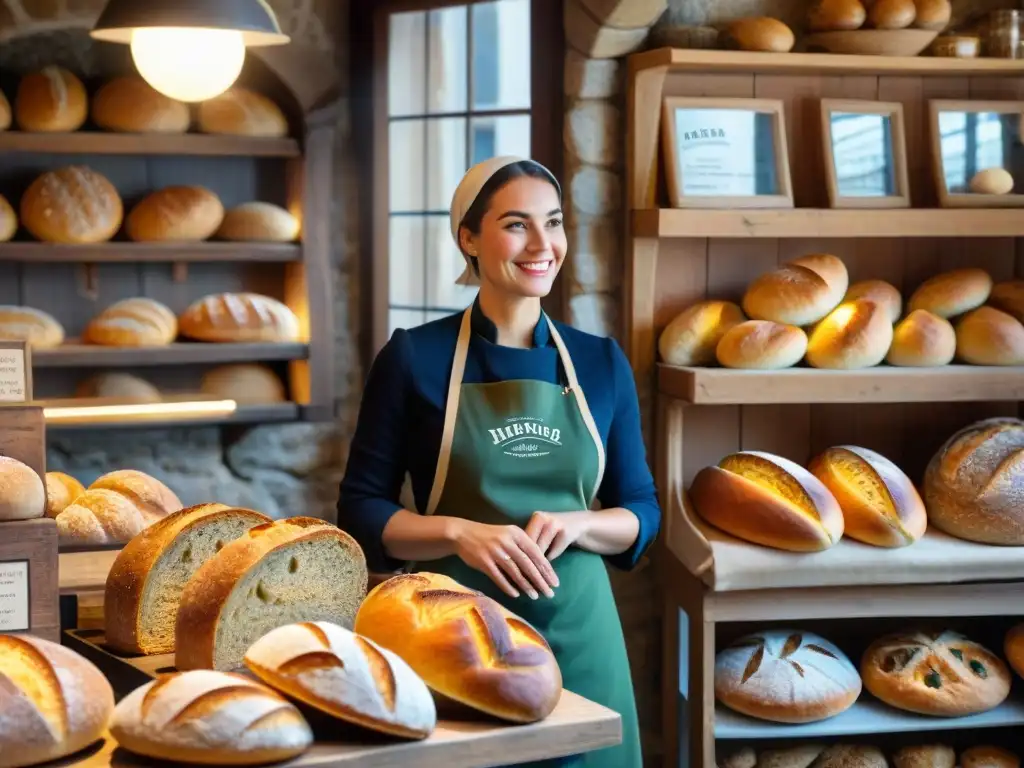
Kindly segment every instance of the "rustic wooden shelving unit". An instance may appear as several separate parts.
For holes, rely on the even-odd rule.
[[[716,741],[786,740],[936,729],[950,731],[1024,724],[1024,699],[1018,690],[1000,709],[973,718],[925,720],[887,709],[866,695],[844,716],[809,726],[775,726],[716,709],[712,677],[716,645],[744,622],[833,621],[853,631],[850,619],[907,620],[916,617],[1000,617],[1018,614],[1024,597],[1024,559],[1013,549],[983,547],[983,552],[928,536],[914,553],[934,560],[929,568],[901,561],[892,550],[863,553],[862,576],[825,587],[829,553],[796,556],[782,564],[751,545],[734,552],[687,511],[686,489],[698,470],[737,450],[757,448],[804,463],[824,447],[842,443],[866,445],[893,459],[916,481],[933,452],[956,428],[989,415],[1019,415],[1024,389],[1024,369],[950,366],[939,369],[879,368],[846,372],[800,368],[767,372],[667,367],[657,362],[657,338],[669,321],[690,304],[708,298],[738,300],[754,276],[805,253],[832,252],[845,260],[852,280],[881,277],[907,294],[930,275],[962,265],[983,266],[997,281],[1024,275],[1024,218],[1019,210],[939,210],[928,155],[926,107],[930,98],[1020,99],[1024,91],[1024,61],[873,57],[658,49],[630,56],[628,72],[627,154],[626,347],[641,391],[656,391],[651,417],[657,429],[651,448],[665,518],[658,558],[665,598],[663,722],[666,767],[714,768]],[[676,210],[668,208],[661,154],[660,118],[664,95],[781,99],[785,106],[795,204],[793,210]],[[828,97],[903,103],[913,208],[905,210],[829,210],[821,157],[818,99]],[[977,570],[951,566],[950,557],[975,558]]]

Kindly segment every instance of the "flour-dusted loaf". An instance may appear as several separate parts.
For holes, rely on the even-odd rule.
[[[993,287],[993,281],[991,275],[983,269],[972,267],[943,272],[925,281],[912,294],[908,303],[908,311],[922,308],[947,319],[961,315],[984,304],[988,298]]]
[[[547,641],[534,627],[487,596],[466,587],[447,576],[430,573],[396,575],[375,587],[360,605],[354,631],[401,656],[433,690],[450,699],[503,720],[522,723],[535,722],[550,715],[562,695],[561,671]]]
[[[300,221],[291,213],[282,207],[264,202],[249,202],[228,210],[216,234],[217,238],[230,241],[267,242],[289,243],[297,239],[300,232]]]
[[[235,86],[222,94],[199,104],[197,118],[198,127],[203,133],[273,138],[286,136],[288,132],[288,122],[282,110],[269,98],[249,89]]]
[[[114,695],[111,685],[97,667],[77,653],[54,642],[28,635],[0,635],[0,768],[14,768],[55,760],[82,750],[102,738],[114,709]]]
[[[300,340],[300,328],[298,318],[291,309],[281,302],[262,294],[226,292],[205,296],[188,307],[179,318],[179,326],[182,334],[195,340],[211,342],[288,342]]]
[[[360,603],[366,593],[368,574],[364,553],[354,539],[329,522],[307,517],[294,517],[251,528],[207,560],[188,581],[182,593],[175,628],[176,667],[180,670],[205,668],[231,671],[242,667],[247,649],[268,631],[287,624],[308,621],[328,621],[351,629]]]
[[[706,366],[715,363],[715,351],[722,336],[732,327],[747,320],[739,306],[730,301],[703,301],[692,305],[674,318],[659,335],[658,348],[662,362],[676,366]]]
[[[212,765],[253,765],[287,760],[305,752],[314,741],[310,726],[296,707],[270,688],[243,675],[207,670],[195,670],[165,675],[136,689],[118,703],[110,725],[110,733],[123,749],[153,759]]]
[[[207,240],[216,232],[224,217],[224,208],[218,196],[210,190],[200,186],[177,185],[163,188],[148,195],[134,206],[125,220],[125,230],[130,240],[144,242],[191,242]]]
[[[892,342],[885,359],[890,365],[906,367],[935,367],[949,364],[955,357],[957,342],[956,332],[948,320],[923,309],[915,309],[894,327]]]
[[[893,768],[956,768],[956,755],[954,749],[948,745],[938,744],[926,744],[905,747],[896,751],[892,756]]]
[[[46,172],[33,181],[21,197],[20,214],[22,224],[37,240],[66,244],[88,244],[108,241],[119,231],[123,218],[123,203],[118,191],[105,176],[86,166],[74,165]]]
[[[0,455],[0,522],[34,519],[45,516],[47,501],[46,490],[43,480],[36,471],[16,459]]]
[[[264,682],[292,698],[335,717],[385,734],[413,739],[426,738],[435,729],[437,719],[435,703],[426,684],[401,657],[371,640],[330,622],[305,622],[282,626],[268,633],[254,643],[246,652],[244,660],[247,668]]]
[[[53,317],[44,311],[29,307],[9,305],[0,305],[0,340],[26,341],[32,349],[45,349],[60,346],[65,337],[64,327]]]
[[[183,507],[175,493],[157,479],[136,470],[118,470],[101,476],[56,517],[60,542],[68,544],[79,545],[125,543],[156,521]]]
[[[150,382],[140,377],[131,374],[116,372],[95,374],[81,381],[77,386],[75,392],[76,397],[83,398],[108,398],[123,402],[140,403],[157,403],[163,400],[159,390]]]
[[[165,346],[173,342],[177,335],[177,317],[168,307],[153,299],[138,297],[118,301],[102,310],[86,327],[83,338],[86,342],[99,345],[125,347]]]
[[[131,539],[117,556],[108,574],[105,585],[105,637],[107,644],[117,650],[128,653],[155,654],[174,652],[176,616],[182,591],[193,574],[224,546],[255,526],[272,522],[266,515],[249,509],[233,508],[216,502],[186,508],[162,518]]]
[[[88,97],[84,84],[75,74],[64,68],[51,65],[25,75],[20,80],[15,98],[14,110],[19,129],[28,132],[72,132],[78,130],[86,121],[88,114]]]
[[[81,495],[85,492],[85,488],[80,481],[68,474],[54,471],[45,474],[46,495],[46,516],[54,518]]]
[[[988,711],[1003,702],[1010,691],[1010,674],[1005,664],[991,651],[958,633],[950,631],[932,632],[909,631],[887,635],[873,642],[864,653],[861,663],[861,673],[866,689],[882,701],[896,708],[927,715],[958,717]]]
[[[1001,545],[1024,545],[1024,421],[1006,417],[996,417],[974,423],[953,434],[934,455],[926,468],[923,485],[924,497],[930,523],[952,536],[981,543]]]
[[[739,638],[717,654],[715,661],[715,695],[720,702],[739,713],[765,720],[787,723],[808,723],[828,718],[843,712],[855,702],[861,691],[861,681],[855,666],[837,646],[815,634],[798,630],[772,629]]]
[[[138,75],[128,75],[115,78],[101,86],[92,99],[91,110],[92,121],[99,127],[109,131],[136,133],[180,134],[188,131],[191,121],[191,114],[188,106],[157,91]]]
[[[287,399],[284,384],[279,376],[269,366],[253,363],[240,363],[215,367],[204,373],[200,385],[200,392],[215,397],[234,400],[240,404],[259,404],[283,402]]]

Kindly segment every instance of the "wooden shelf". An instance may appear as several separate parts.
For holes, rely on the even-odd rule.
[[[133,348],[121,347],[108,347],[70,343],[57,348],[33,351],[32,360],[34,368],[91,367],[121,367],[248,362],[287,361],[308,358],[308,345],[299,343],[213,343],[181,342],[162,347]]]
[[[992,367],[953,365],[936,368],[901,368],[885,366],[849,371],[794,368],[770,371],[677,367],[658,364],[658,386],[662,393],[692,404],[715,405],[878,403],[1024,401],[1024,366]]]
[[[240,405],[232,414],[207,416],[189,416],[185,417],[171,415],[133,416],[122,419],[106,418],[99,420],[86,420],[70,422],[58,420],[54,421],[47,420],[47,431],[95,430],[100,429],[145,429],[200,426],[217,426],[282,423],[298,421],[301,415],[301,408],[297,403],[287,402],[255,405]]]
[[[301,156],[300,144],[293,138],[268,138],[198,134],[137,134],[91,131],[82,131],[66,133],[37,133],[10,131],[0,133],[0,152],[11,152],[59,154],[154,155],[273,157],[292,158]]]
[[[699,209],[651,209],[634,211],[632,218],[632,236],[637,237],[684,238],[797,238],[966,237],[1024,237],[1024,214],[1018,209],[900,209],[870,210],[797,208],[780,210],[752,209],[719,210]]]
[[[217,262],[262,262],[275,263],[298,262],[302,260],[302,247],[296,244],[224,242],[158,243],[113,242],[81,245],[71,245],[36,242],[0,242],[0,262],[58,263]]]

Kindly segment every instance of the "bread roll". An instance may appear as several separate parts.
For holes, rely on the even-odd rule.
[[[155,90],[140,76],[130,75],[115,78],[104,84],[93,97],[91,108],[92,121],[99,127],[109,131],[136,133],[180,134],[187,132],[191,122],[191,115],[188,105],[173,99]]]
[[[562,695],[562,676],[557,662],[546,640],[529,624],[487,596],[463,586],[447,576],[427,572],[394,576],[375,587],[359,607],[354,631],[397,654],[407,662],[434,691],[464,705],[505,721],[526,723],[542,720],[551,713]]]
[[[81,398],[108,398],[133,403],[161,403],[163,399],[158,389],[148,381],[134,375],[121,373],[100,373],[81,381],[76,388],[75,396]]]
[[[834,716],[846,710],[855,702],[861,691],[861,681],[855,667],[841,650],[824,638],[809,632],[781,629],[772,629],[740,638],[718,653],[715,660],[714,682],[716,698],[726,706],[748,716],[780,723],[810,723]]]
[[[813,768],[888,768],[888,764],[882,751],[873,746],[854,744],[835,744],[825,749],[813,764]]]
[[[815,761],[825,750],[825,745],[818,743],[810,743],[784,748],[762,750],[759,757],[755,768],[809,768],[816,765]]]
[[[948,365],[955,357],[957,340],[956,332],[948,320],[925,310],[919,309],[910,313],[893,330],[893,340],[886,358],[889,365],[908,367],[932,367]]]
[[[1020,759],[1013,753],[1000,747],[988,745],[990,746],[976,746],[966,749],[961,755],[961,768],[1020,768]]]
[[[984,304],[987,300],[993,287],[992,277],[985,271],[978,268],[964,268],[949,271],[935,276],[925,281],[912,294],[908,304],[908,311],[923,309],[947,319],[961,315]]]
[[[210,370],[202,376],[200,391],[204,394],[219,398],[235,400],[239,405],[254,405],[287,401],[284,385],[276,372],[264,365],[244,363],[220,366]]]
[[[823,551],[838,542],[844,531],[843,513],[837,501],[821,481],[801,466],[782,457],[755,451],[744,451],[726,456],[717,464],[700,469],[694,479],[688,493],[696,512],[707,522],[741,539],[777,549],[802,552]]]
[[[868,22],[870,26],[879,29],[903,29],[910,26],[916,18],[916,8],[913,0],[874,0],[868,12]]]
[[[200,186],[170,186],[152,193],[140,201],[129,214],[125,223],[126,234],[133,241],[193,242],[206,240],[216,232],[224,217],[224,208],[216,194]]]
[[[45,516],[47,503],[47,495],[43,480],[36,471],[16,459],[0,455],[0,522],[35,519]]]
[[[989,305],[1011,315],[1020,322],[1024,323],[1024,280],[1012,280],[998,283],[994,285],[988,300]]]
[[[1009,630],[1004,641],[1004,652],[1008,662],[1018,676],[1024,677],[1024,624],[1017,624]]]
[[[208,668],[229,671],[242,668],[245,651],[259,638],[277,627],[296,622],[325,620],[351,628],[360,602],[366,592],[368,574],[364,553],[350,536],[326,521],[305,517],[295,517],[251,528],[202,564],[185,585],[176,619],[175,634],[176,664],[178,670]]]
[[[758,762],[756,754],[752,747],[747,746],[735,749],[724,757],[716,755],[717,768],[756,768]]]
[[[866,19],[866,11],[862,3],[857,0],[816,0],[809,9],[807,19],[807,27],[809,31],[817,32],[855,30],[861,27]]]
[[[912,544],[922,537],[927,527],[927,517],[924,505],[912,481],[889,459],[869,449],[855,446],[836,446],[826,450],[813,459],[809,466],[809,471],[824,484],[837,500],[844,517],[844,534],[857,540],[874,546],[895,548]]]
[[[370,640],[329,622],[307,622],[287,625],[272,630],[254,643],[245,654],[245,663],[249,670],[264,682],[294,699],[339,719],[389,735],[412,739],[424,739],[434,731],[437,718],[434,701],[426,684],[401,657]]]
[[[16,119],[21,130],[31,132],[72,132],[78,130],[86,121],[88,114],[88,96],[82,81],[74,74],[66,69],[56,66],[46,66],[42,70],[24,75],[20,80],[15,99],[15,111]]]
[[[951,747],[944,745],[921,745],[905,747],[893,753],[893,768],[956,768],[956,757],[955,752]]]
[[[167,674],[136,689],[118,703],[110,727],[111,734],[122,748],[152,759],[215,765],[255,765],[286,760],[304,753],[313,743],[313,734],[308,724],[296,707],[270,688],[245,676],[205,670]]]
[[[850,370],[876,366],[884,360],[893,340],[893,327],[886,310],[873,302],[863,299],[859,299],[839,306],[815,326],[809,337],[806,358],[810,365],[817,368]]]
[[[95,665],[77,653],[57,643],[28,635],[5,635],[0,635],[0,768],[13,768],[52,761],[78,752],[101,739],[114,709],[114,695],[111,685]]]
[[[902,298],[898,289],[886,281],[873,279],[860,281],[850,286],[843,298],[843,303],[849,302],[859,299],[865,299],[876,303],[886,311],[891,323],[895,324],[899,319],[902,313]]]
[[[250,202],[228,210],[216,234],[217,238],[231,241],[291,243],[298,238],[300,231],[299,220],[283,207],[263,202]]]
[[[969,191],[974,194],[995,195],[1006,195],[1013,191],[1015,184],[1013,176],[1007,171],[999,166],[980,170],[972,176],[968,185]]]
[[[105,346],[130,347],[164,346],[173,342],[177,335],[177,318],[169,308],[157,301],[147,298],[131,298],[116,302],[99,313],[86,327],[83,338],[86,342]]]
[[[89,244],[109,241],[119,230],[123,219],[123,204],[117,189],[106,177],[86,166],[70,166],[41,174],[28,188],[20,200],[20,215],[23,226],[38,240],[66,244]]]
[[[1009,314],[988,306],[982,306],[963,316],[956,325],[956,355],[962,361],[970,364],[995,366],[1024,364],[1024,325]]]
[[[951,19],[952,7],[949,0],[915,0],[916,12],[914,26],[918,28],[940,31],[948,25]]]
[[[13,120],[13,115],[10,103],[6,95],[0,90],[0,131],[6,131],[11,128]]]
[[[269,297],[252,293],[222,293],[209,295],[198,300],[188,307],[178,320],[181,334],[193,339],[210,342],[292,342],[300,340],[300,331],[298,318],[286,305]]]
[[[724,31],[723,42],[727,47],[748,51],[758,51],[782,53],[789,52],[795,44],[795,36],[791,29],[781,21],[770,17],[750,17],[738,19],[728,24]]]
[[[660,334],[658,342],[659,355],[664,364],[676,366],[706,366],[714,363],[716,346],[725,332],[746,319],[738,305],[732,302],[712,300],[693,304],[675,317]]]
[[[60,346],[65,336],[64,329],[57,320],[47,313],[34,308],[8,305],[0,305],[0,340],[26,341],[32,349],[45,349]]]
[[[745,321],[732,327],[720,339],[716,349],[716,358],[721,365],[729,368],[766,370],[787,368],[796,365],[804,356],[807,346],[807,337],[803,330],[797,327],[764,320]]]
[[[240,87],[234,87],[222,94],[199,104],[198,109],[198,127],[203,133],[259,137],[285,137],[288,133],[288,122],[280,108],[272,101],[259,93]]]
[[[849,284],[847,270],[841,260],[829,254],[812,254],[789,262],[780,267],[757,278],[749,286],[743,298],[742,308],[750,318],[767,320],[797,326],[807,326],[819,321],[835,308],[845,294]]]
[[[13,238],[17,231],[19,225],[17,215],[12,206],[4,196],[0,195],[0,242],[8,242]]]
[[[59,472],[47,472],[45,476],[46,496],[46,517],[55,518],[69,505],[85,492],[84,486],[75,478],[65,473]]]
[[[861,664],[861,673],[865,688],[882,701],[895,708],[927,715],[958,717],[987,711],[999,705],[1009,695],[1010,677],[1007,668],[999,658],[982,646],[955,632],[946,631],[933,633],[913,632],[890,634],[872,643],[865,652]]]

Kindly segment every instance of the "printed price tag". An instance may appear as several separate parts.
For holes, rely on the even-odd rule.
[[[29,561],[0,562],[0,631],[26,631],[30,629],[29,586]]]
[[[26,356],[24,348],[10,348],[0,347],[0,403],[18,403],[30,401],[31,397],[28,391],[26,368]]]

